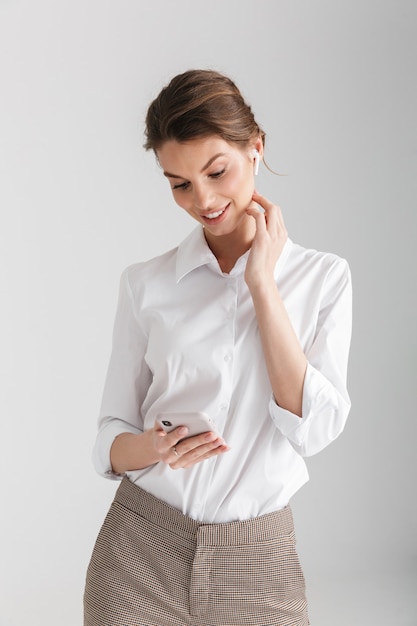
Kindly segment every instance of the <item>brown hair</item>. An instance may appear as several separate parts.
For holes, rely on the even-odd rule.
[[[231,79],[215,71],[209,70],[190,70],[174,77],[150,105],[147,112],[145,134],[146,140],[144,146],[147,150],[152,149],[156,152],[166,141],[173,140],[181,142],[216,134],[226,141],[245,147],[250,140],[260,136],[264,144],[265,134],[255,120],[251,108],[245,101],[238,88]]]

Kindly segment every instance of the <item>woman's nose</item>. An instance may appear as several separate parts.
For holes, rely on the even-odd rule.
[[[207,209],[211,208],[212,201],[213,195],[210,189],[203,185],[197,186],[199,187],[194,186],[194,192],[193,196],[194,204],[195,208],[200,211],[207,211]]]

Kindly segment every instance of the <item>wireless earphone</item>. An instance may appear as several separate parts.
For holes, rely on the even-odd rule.
[[[254,158],[254,175],[257,175],[259,171],[260,155],[257,149],[253,149],[252,151]]]

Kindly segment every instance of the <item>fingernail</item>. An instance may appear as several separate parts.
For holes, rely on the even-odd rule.
[[[179,431],[178,432],[179,435],[186,435],[188,432],[188,428],[186,427],[180,427]]]

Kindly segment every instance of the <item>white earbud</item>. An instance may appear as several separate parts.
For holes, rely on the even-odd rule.
[[[254,157],[254,175],[257,175],[259,171],[260,155],[257,149],[253,149],[252,152],[252,153]]]

